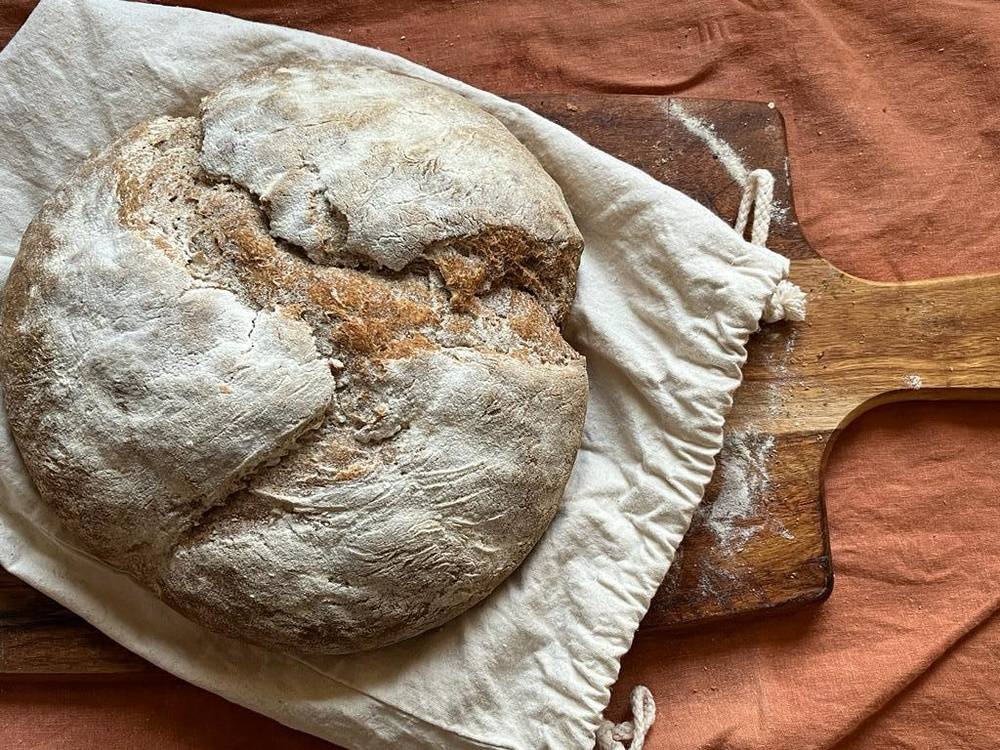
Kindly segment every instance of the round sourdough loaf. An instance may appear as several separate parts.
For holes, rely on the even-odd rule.
[[[559,189],[534,158],[497,120],[457,95],[417,80],[369,68],[329,65],[262,70],[236,80],[204,100],[198,117],[163,117],[141,124],[85,164],[42,208],[25,233],[0,306],[0,378],[11,429],[41,497],[63,522],[68,541],[134,577],[188,617],[212,629],[276,649],[308,654],[343,653],[389,644],[442,624],[481,600],[523,560],[555,514],[579,446],[588,388],[583,360],[561,337],[558,324],[572,301],[582,241]]]

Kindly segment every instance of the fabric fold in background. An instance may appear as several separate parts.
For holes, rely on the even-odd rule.
[[[37,497],[5,426],[0,441],[0,564],[71,609],[123,645],[184,679],[302,730],[353,748],[589,748],[620,662],[700,500],[722,442],[722,425],[745,358],[745,345],[775,287],[787,272],[787,260],[742,240],[726,223],[695,202],[523,108],[385,53],[310,34],[193,11],[104,0],[44,0],[0,57],[0,193],[8,210],[0,220],[0,254],[14,256],[23,230],[44,199],[85,157],[140,120],[162,114],[191,114],[202,96],[231,77],[258,66],[314,59],[353,61],[413,75],[457,91],[494,114],[528,147],[560,185],[586,241],[575,302],[565,335],[587,357],[591,388],[583,443],[558,517],[525,563],[482,604],[436,631],[379,651],[325,659],[297,659],[215,635],[180,616],[134,582],[66,544],[57,521]]]

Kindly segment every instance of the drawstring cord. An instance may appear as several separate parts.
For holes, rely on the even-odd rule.
[[[625,750],[624,742],[631,741],[630,750],[642,750],[647,733],[654,723],[656,715],[656,706],[652,694],[645,686],[639,685],[634,688],[630,697],[632,720],[616,724],[602,718],[601,722],[596,734],[597,750]]]
[[[770,172],[764,169],[756,169],[747,174],[734,228],[743,237],[753,208],[750,243],[764,247],[768,238],[773,208],[773,193],[774,179]],[[806,309],[806,297],[799,287],[787,280],[781,280],[765,304],[763,315],[764,322],[771,323],[782,320],[797,321],[805,321]]]
[[[758,169],[749,173],[746,178],[735,224],[735,229],[742,237],[745,232],[750,213],[751,206],[753,206],[753,222],[751,228],[751,243],[760,246],[765,246],[768,238],[773,206],[773,192],[774,180],[772,174],[767,169]]]

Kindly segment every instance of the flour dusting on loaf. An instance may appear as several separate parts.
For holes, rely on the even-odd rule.
[[[203,101],[201,113],[204,130],[202,165],[209,171],[243,185],[264,201],[274,234],[303,248],[316,262],[343,265],[375,265],[398,271],[420,259],[436,267],[458,304],[468,304],[473,296],[505,282],[528,289],[559,321],[571,302],[582,241],[560,190],[524,146],[492,116],[461,97],[429,83],[379,70],[345,64],[312,68],[283,68],[245,75]]]
[[[261,70],[234,81],[204,101],[198,118],[163,117],[141,124],[89,161],[43,207],[26,232],[0,306],[0,379],[13,434],[40,495],[60,518],[72,542],[128,573],[189,617],[217,631],[280,650],[314,654],[350,652],[392,643],[440,625],[487,596],[526,556],[555,514],[579,446],[587,389],[584,361],[562,338],[557,325],[572,301],[582,241],[557,185],[498,121],[455,94],[416,80],[368,68],[334,65]]]

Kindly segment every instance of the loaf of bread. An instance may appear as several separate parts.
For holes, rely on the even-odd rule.
[[[12,433],[42,499],[59,517],[68,541],[134,578],[188,617],[218,632],[283,651],[306,654],[345,653],[389,644],[442,624],[483,599],[523,561],[557,511],[581,438],[587,388],[584,360],[562,338],[558,326],[572,301],[582,240],[558,186],[500,122],[456,94],[421,81],[371,68],[332,64],[262,70],[235,80],[204,100],[195,117],[163,117],[140,124],[86,163],[41,209],[24,236],[0,305],[0,378]]]

